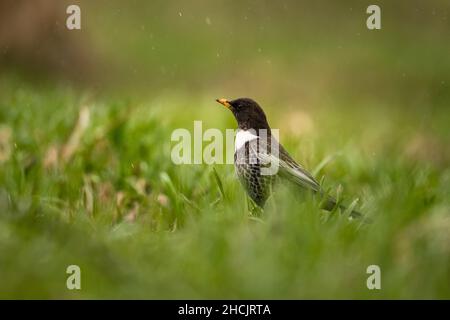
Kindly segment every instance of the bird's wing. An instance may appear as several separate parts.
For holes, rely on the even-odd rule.
[[[321,193],[321,188],[319,184],[310,173],[305,170],[302,166],[295,162],[285,149],[273,137],[269,137],[267,140],[258,138],[256,142],[258,142],[249,144],[249,146],[263,164],[268,165],[278,165],[278,175],[298,185]],[[278,147],[278,155],[276,150],[271,150],[273,147]]]
[[[267,166],[270,164],[278,165],[278,175],[300,186],[314,191],[321,195],[326,197],[326,200],[323,206],[323,208],[330,211],[336,207],[337,203],[335,199],[331,196],[326,194],[314,177],[293,159],[283,147],[282,145],[277,142],[274,138],[268,139],[268,143],[263,139],[258,138],[254,140],[249,144],[249,148],[256,154],[258,159],[263,165]],[[363,215],[359,212],[354,210],[349,214],[354,218],[358,218]],[[268,145],[271,144],[278,147],[278,157],[276,152],[271,151],[271,146]],[[345,210],[345,206],[339,205],[339,207]],[[271,143],[271,139],[275,140]],[[366,219],[368,223],[370,220]]]

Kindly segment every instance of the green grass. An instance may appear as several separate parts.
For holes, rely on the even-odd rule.
[[[329,214],[318,209],[317,201],[309,195],[293,191],[280,190],[263,214],[258,219],[250,216],[243,192],[234,176],[233,167],[228,165],[173,165],[170,159],[170,135],[173,129],[181,126],[191,129],[193,119],[205,120],[204,127],[234,128],[232,117],[212,101],[188,93],[138,101],[110,101],[105,97],[89,98],[67,87],[39,87],[25,84],[17,79],[5,78],[0,103],[0,118],[2,125],[2,150],[11,149],[0,165],[0,257],[1,297],[8,298],[449,298],[450,262],[449,232],[450,172],[448,167],[449,151],[442,147],[448,136],[447,124],[448,113],[440,108],[418,127],[423,115],[419,110],[410,110],[407,115],[387,107],[364,112],[352,107],[310,111],[312,129],[297,136],[281,131],[281,140],[296,158],[311,170],[318,169],[318,178],[326,177],[324,184],[334,195],[339,188],[346,204],[359,197],[360,210],[373,219],[373,224],[367,225],[349,221],[339,213]],[[60,152],[74,129],[82,105],[90,106],[90,121],[73,155],[67,161],[50,159],[51,150]],[[80,265],[82,274],[82,291],[66,290],[66,267],[72,264]],[[366,287],[366,268],[373,264],[380,265],[382,273],[382,290],[369,291]],[[270,107],[268,112],[274,127],[281,124]],[[436,124],[431,130],[424,131],[430,123]],[[331,156],[324,166],[318,164]]]
[[[128,3],[109,1],[81,1],[83,30],[72,34],[93,60],[92,79],[74,84],[67,82],[64,74],[55,77],[50,68],[26,72],[29,64],[1,65],[0,86],[0,298],[349,298],[368,299],[391,298],[450,298],[450,111],[450,78],[448,1],[378,1],[382,9],[382,30],[368,31],[365,26],[367,2],[355,1],[284,2],[238,1],[195,1],[188,4],[175,1],[133,1]],[[170,160],[172,130],[179,128],[193,129],[193,120],[203,120],[203,128],[236,128],[232,115],[213,101],[217,98],[252,97],[263,105],[272,128],[280,128],[281,141],[292,156],[323,181],[324,187],[348,205],[357,200],[357,209],[374,221],[369,226],[349,220],[339,212],[328,213],[318,209],[318,201],[308,194],[281,187],[260,217],[251,216],[243,190],[235,177],[233,165],[174,165]],[[73,264],[81,266],[81,291],[66,289],[66,267]],[[368,265],[380,265],[382,290],[367,290]]]

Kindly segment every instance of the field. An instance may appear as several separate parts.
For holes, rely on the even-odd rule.
[[[7,64],[0,75],[0,298],[43,298],[256,299],[346,299],[450,298],[450,44],[449,5],[445,1],[413,2],[395,5],[383,2],[383,29],[370,32],[365,26],[367,5],[356,1],[341,6],[324,1],[313,4],[288,2],[280,6],[266,2],[231,3],[194,1],[191,5],[135,2],[119,9],[118,1],[80,2],[86,23],[82,28],[95,48],[95,65],[86,79],[73,79],[50,68],[34,72],[29,65]],[[203,120],[203,128],[236,128],[232,115],[215,102],[215,98],[252,97],[263,105],[273,128],[280,128],[280,140],[292,156],[312,172],[330,193],[355,207],[373,221],[369,224],[347,220],[347,212],[324,212],[311,194],[281,187],[262,214],[252,215],[244,192],[236,178],[232,164],[175,165],[171,160],[171,133],[179,127],[192,131],[194,120]],[[67,290],[67,266],[78,265],[81,270],[81,290]],[[381,290],[369,290],[366,285],[369,265],[379,265],[381,272]]]

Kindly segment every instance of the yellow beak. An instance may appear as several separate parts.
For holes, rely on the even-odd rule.
[[[231,110],[232,106],[231,105],[228,101],[228,100],[223,98],[221,99],[216,99],[216,101],[226,107],[226,108]]]

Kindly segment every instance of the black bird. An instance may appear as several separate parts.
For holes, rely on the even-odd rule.
[[[248,98],[240,98],[235,100],[230,101],[226,99],[215,100],[230,110],[231,110],[238,124],[238,129],[235,140],[235,149],[234,160],[236,172],[241,183],[250,197],[258,206],[262,208],[271,194],[275,182],[280,179],[291,181],[296,185],[307,189],[317,193],[324,198],[323,208],[330,211],[334,209],[337,204],[335,199],[326,194],[314,177],[293,159],[284,148],[272,135],[271,129],[268,123],[264,112],[257,102]],[[352,211],[350,215],[354,218],[361,216],[360,212]]]

